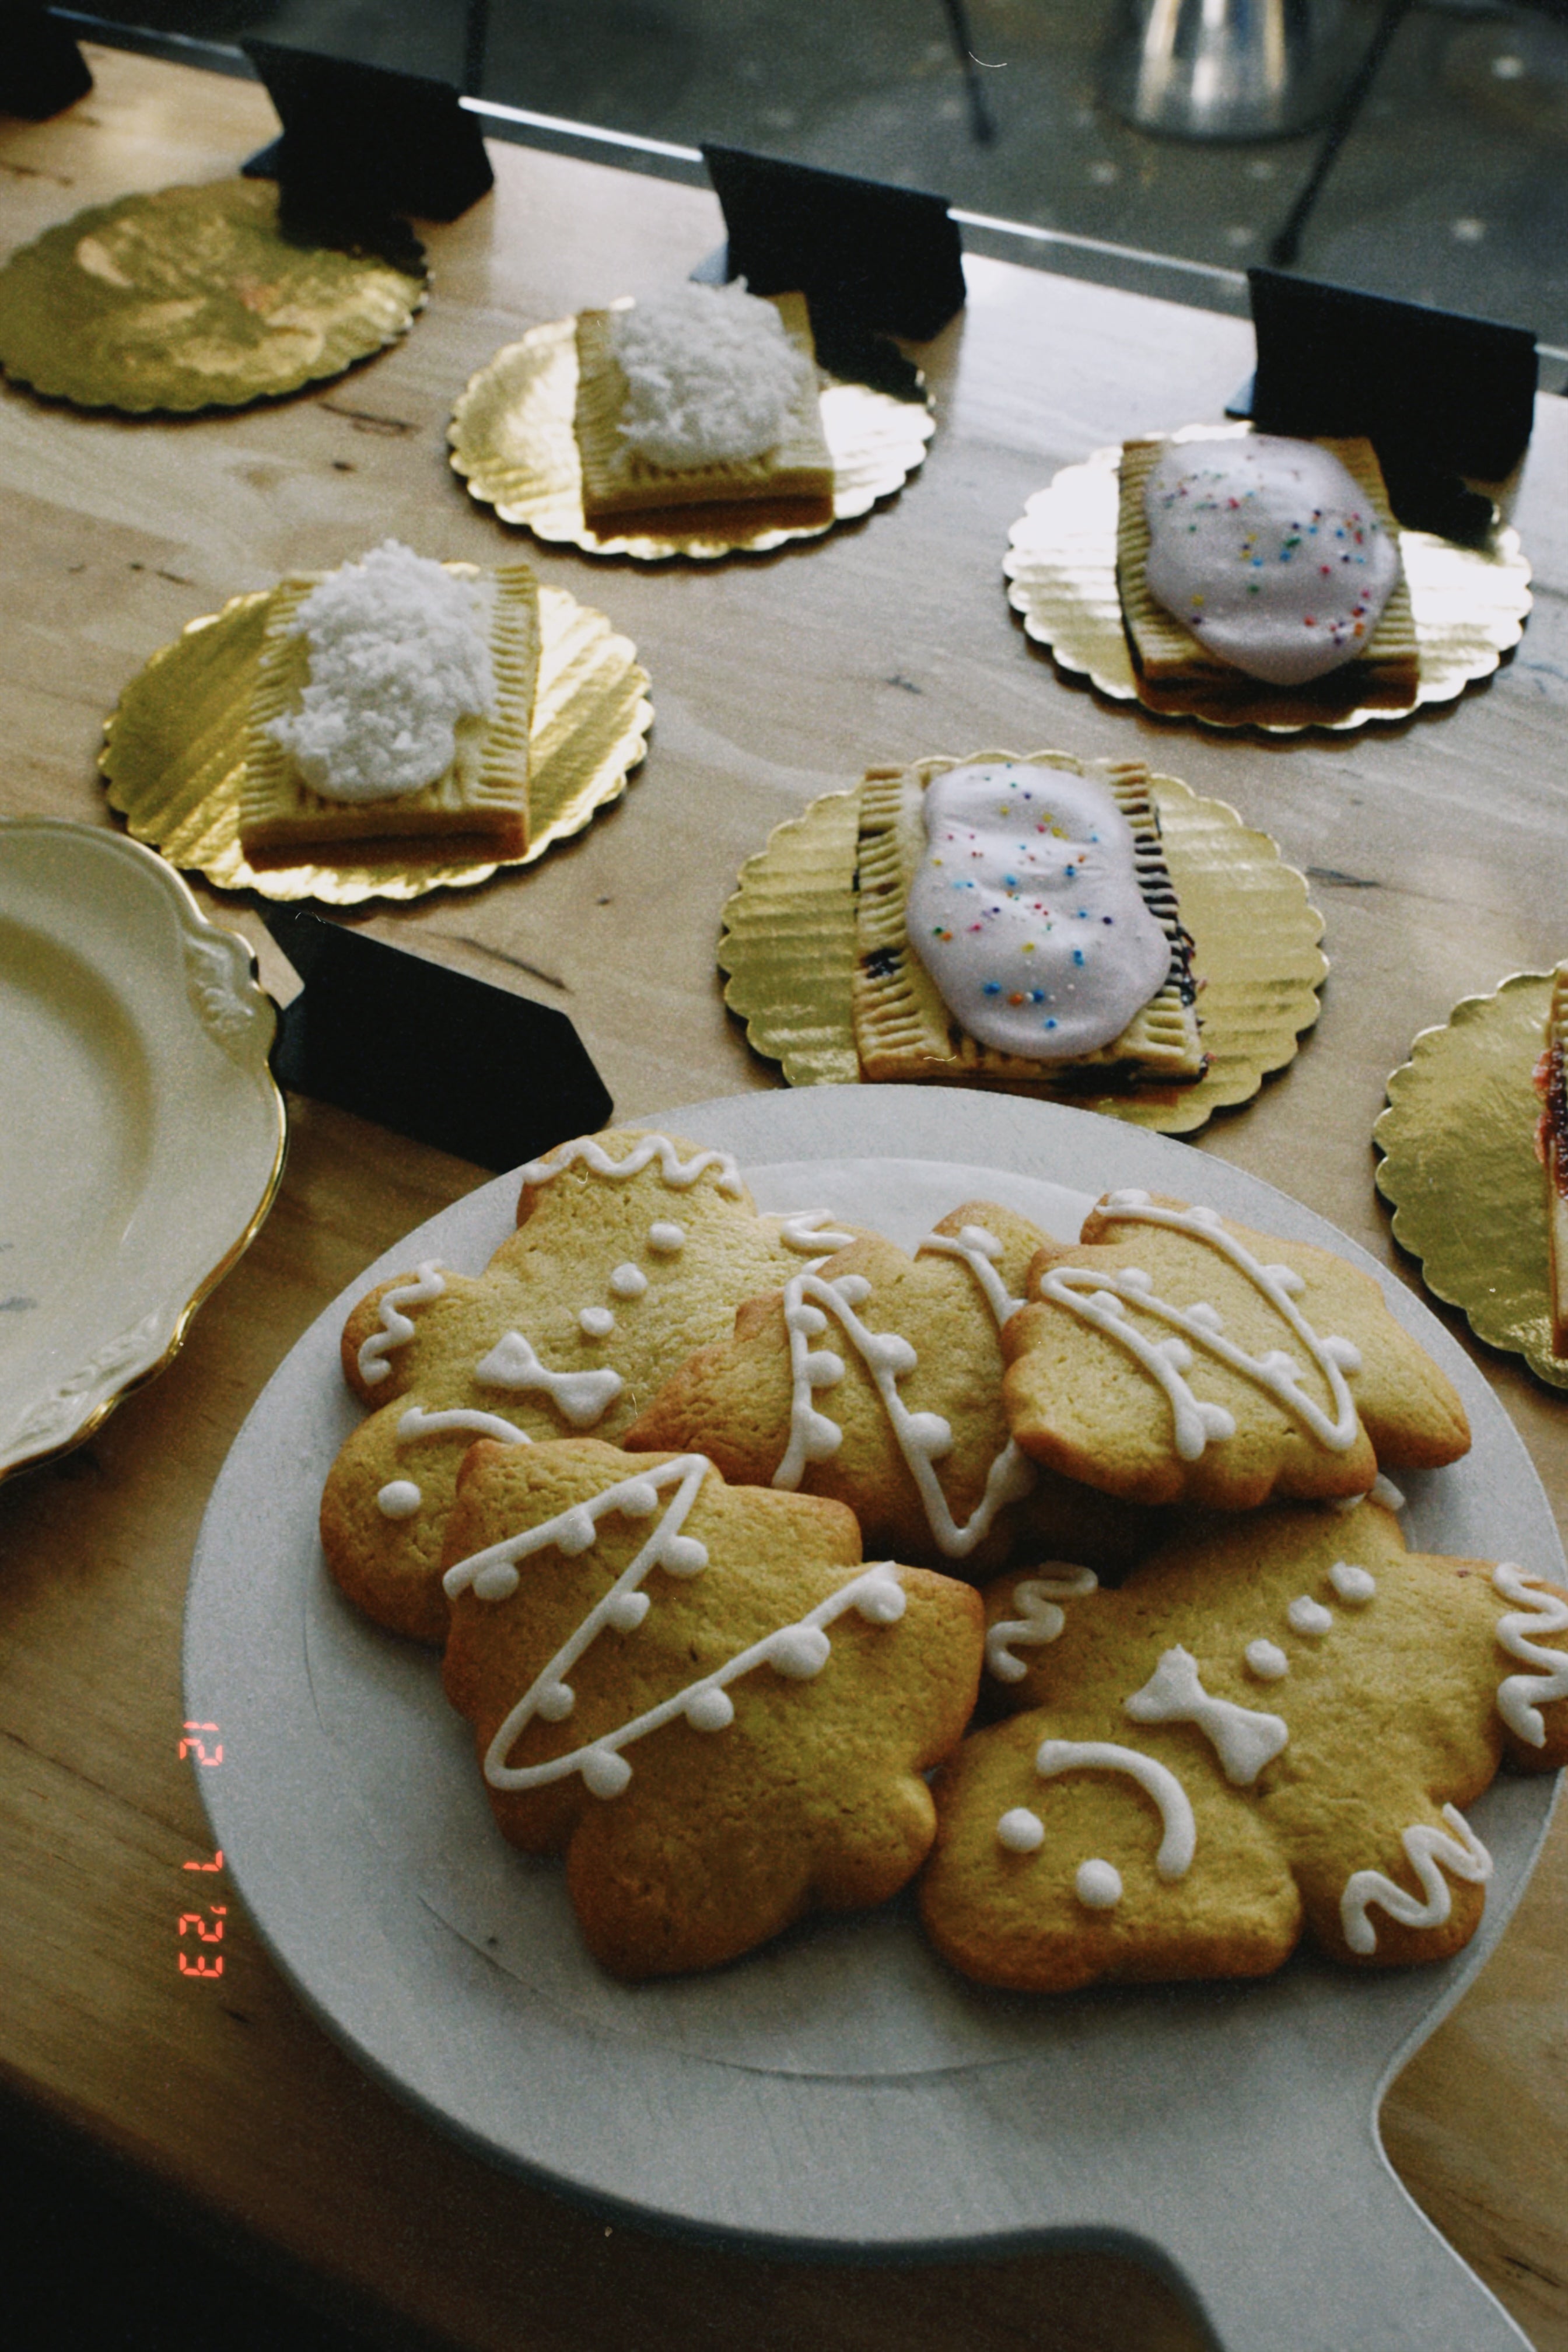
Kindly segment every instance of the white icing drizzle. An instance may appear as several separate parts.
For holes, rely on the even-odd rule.
[[[964,1225],[957,1237],[933,1233],[927,1234],[918,1245],[917,1255],[928,1252],[956,1255],[969,1265],[991,1308],[998,1328],[1025,1303],[1008,1293],[994,1262],[1003,1255],[1003,1244],[983,1226]]]
[[[587,1428],[598,1421],[624,1387],[623,1377],[610,1367],[558,1372],[544,1366],[525,1337],[513,1329],[503,1336],[476,1367],[475,1377],[485,1384],[545,1394],[574,1428]]]
[[[461,1408],[430,1412],[416,1406],[404,1412],[397,1423],[397,1441],[405,1444],[460,1431],[510,1444],[526,1444],[531,1442],[526,1433],[504,1418],[478,1409]]]
[[[1279,1716],[1252,1710],[1208,1693],[1203,1685],[1196,1660],[1180,1645],[1164,1651],[1150,1681],[1122,1702],[1127,1717],[1138,1722],[1192,1721],[1213,1744],[1226,1779],[1237,1786],[1250,1786],[1262,1769],[1289,1744],[1289,1727]]]
[[[1105,1769],[1125,1773],[1139,1783],[1160,1809],[1163,1835],[1154,1861],[1160,1877],[1169,1882],[1185,1875],[1195,1853],[1196,1826],[1189,1799],[1175,1775],[1158,1760],[1141,1752],[1113,1743],[1047,1738],[1036,1752],[1036,1770],[1045,1779],[1073,1769]]]
[[[487,1749],[483,1770],[489,1784],[502,1790],[527,1790],[580,1772],[591,1793],[607,1799],[625,1790],[632,1772],[621,1751],[637,1739],[681,1717],[700,1732],[718,1732],[734,1718],[726,1686],[764,1663],[790,1680],[812,1679],[831,1654],[826,1627],[851,1610],[876,1626],[891,1626],[905,1615],[907,1598],[892,1562],[871,1563],[800,1619],[778,1629],[626,1724],[567,1754],[531,1767],[509,1768],[505,1756],[533,1717],[560,1722],[572,1713],[576,1696],[565,1676],[605,1626],[631,1633],[647,1616],[651,1601],[640,1588],[653,1567],[684,1578],[701,1572],[709,1561],[705,1547],[680,1532],[710,1465],[704,1456],[689,1454],[617,1483],[524,1533],[489,1547],[450,1569],[442,1581],[450,1598],[471,1587],[480,1598],[505,1599],[517,1588],[516,1560],[552,1544],[573,1557],[593,1548],[599,1520],[611,1511],[644,1517],[658,1510],[659,1492],[673,1485],[678,1488],[647,1539],[608,1592],[586,1615],[505,1718]]]
[[[819,1256],[850,1246],[857,1237],[852,1234],[833,1229],[829,1225],[830,1212],[824,1210],[790,1213],[782,1218],[777,1238],[782,1245],[806,1256]]]
[[[580,1328],[587,1337],[597,1339],[608,1337],[616,1328],[616,1318],[612,1309],[600,1306],[590,1306],[582,1310],[578,1318]]]
[[[631,1300],[644,1296],[648,1286],[647,1276],[631,1262],[624,1262],[614,1268],[608,1279],[608,1286],[613,1296],[623,1300]]]
[[[1497,1625],[1497,1639],[1512,1656],[1541,1672],[1510,1676],[1499,1686],[1499,1712],[1516,1735],[1538,1748],[1545,1744],[1545,1727],[1541,1706],[1568,1696],[1568,1654],[1542,1646],[1533,1636],[1568,1631],[1568,1594],[1525,1574],[1515,1563],[1504,1562],[1493,1569],[1493,1588],[1517,1605],[1517,1612],[1502,1615]]]
[[[842,1428],[811,1402],[815,1391],[835,1385],[845,1377],[844,1360],[831,1350],[813,1350],[810,1342],[825,1331],[828,1313],[834,1316],[867,1367],[924,1507],[933,1539],[947,1558],[966,1558],[983,1540],[1001,1507],[1032,1491],[1035,1469],[1010,1438],[992,1462],[982,1497],[962,1528],[954,1520],[932,1465],[952,1450],[951,1424],[940,1414],[910,1412],[897,1391],[896,1381],[916,1367],[916,1351],[902,1336],[872,1332],[854,1311],[869,1296],[871,1286],[863,1276],[847,1275],[830,1282],[808,1271],[792,1278],[784,1294],[793,1384],[789,1444],[772,1482],[775,1488],[796,1490],[809,1463],[831,1458],[842,1442]]]
[[[1101,1858],[1090,1858],[1079,1864],[1075,1878],[1075,1890],[1080,1902],[1088,1908],[1101,1909],[1114,1907],[1122,1898],[1123,1884],[1121,1874],[1111,1864]]]
[[[1288,1621],[1293,1631],[1305,1636],[1320,1638],[1331,1631],[1334,1622],[1331,1611],[1310,1596],[1302,1594],[1289,1603],[1286,1612]]]
[[[1282,1679],[1289,1672],[1289,1661],[1285,1653],[1271,1641],[1260,1638],[1248,1643],[1244,1653],[1245,1662],[1251,1672],[1260,1679],[1269,1681]]]
[[[1360,1368],[1361,1356],[1352,1341],[1339,1336],[1320,1337],[1294,1304],[1304,1279],[1285,1265],[1266,1265],[1224,1229],[1211,1209],[1172,1210],[1157,1207],[1143,1192],[1125,1191],[1110,1194],[1105,1213],[1116,1222],[1140,1221],[1183,1233],[1215,1250],[1252,1283],[1303,1346],[1328,1385],[1335,1413],[1331,1420],[1300,1384],[1300,1366],[1283,1349],[1255,1359],[1225,1336],[1219,1313],[1204,1302],[1184,1310],[1155,1296],[1150,1276],[1136,1267],[1113,1271],[1061,1265],[1049,1267],[1039,1282],[1038,1297],[1065,1307],[1125,1348],[1164,1390],[1173,1412],[1175,1452],[1184,1461],[1199,1459],[1210,1440],[1234,1436],[1235,1420],[1221,1405],[1198,1400],[1183,1376],[1194,1361],[1190,1341],[1270,1394],[1330,1451],[1347,1451],[1356,1441],[1360,1426],[1344,1375]],[[1129,1305],[1171,1327],[1173,1336],[1156,1342],[1144,1338],[1128,1313]]]
[[[415,1481],[400,1478],[384,1483],[377,1492],[376,1505],[383,1516],[393,1520],[402,1520],[413,1517],[420,1508],[423,1499],[422,1491]]]
[[[1345,1561],[1337,1561],[1329,1570],[1330,1582],[1342,1600],[1353,1605],[1365,1605],[1375,1596],[1376,1579],[1363,1567]]]
[[[395,1285],[382,1297],[379,1307],[380,1327],[363,1342],[356,1356],[360,1376],[367,1384],[375,1385],[390,1376],[391,1366],[385,1360],[391,1350],[406,1343],[414,1336],[415,1325],[403,1309],[427,1305],[445,1291],[446,1282],[432,1260],[419,1263],[414,1281]]]
[[[998,1821],[996,1832],[999,1843],[1008,1851],[1020,1853],[1029,1853],[1038,1851],[1045,1840],[1044,1825],[1037,1814],[1027,1807],[1016,1807],[1004,1813]]]
[[[988,1670],[1000,1680],[1015,1684],[1027,1672],[1026,1663],[1012,1654],[1012,1645],[1034,1646],[1049,1644],[1059,1637],[1067,1619],[1057,1600],[1082,1597],[1100,1589],[1097,1574],[1088,1568],[1053,1562],[1048,1565],[1064,1572],[1020,1580],[1013,1588],[1012,1601],[1020,1616],[995,1622],[987,1631],[985,1651]]]
[[[1360,1956],[1376,1951],[1377,1936],[1367,1913],[1373,1903],[1402,1926],[1421,1929],[1441,1926],[1450,1916],[1453,1898],[1441,1869],[1470,1884],[1483,1884],[1491,1876],[1492,1859],[1462,1814],[1452,1804],[1445,1803],[1441,1813],[1455,1835],[1451,1837],[1432,1824],[1416,1824],[1405,1829],[1400,1842],[1420,1882],[1424,1896],[1418,1899],[1374,1868],[1357,1871],[1347,1881],[1341,1897],[1342,1922],[1347,1946]]]
[[[663,1182],[677,1190],[689,1189],[710,1167],[719,1170],[714,1189],[731,1197],[743,1198],[744,1189],[736,1162],[730,1154],[717,1150],[697,1150],[689,1160],[681,1161],[677,1146],[666,1136],[650,1134],[640,1137],[624,1160],[613,1160],[595,1136],[582,1138],[560,1148],[557,1155],[530,1161],[519,1171],[523,1184],[537,1187],[549,1182],[577,1162],[584,1163],[594,1174],[617,1181],[629,1181],[658,1159]]]
[[[1327,1507],[1340,1513],[1348,1513],[1360,1507],[1364,1502],[1372,1501],[1394,1512],[1403,1511],[1405,1504],[1405,1495],[1385,1475],[1380,1472],[1368,1490],[1362,1495],[1327,1498]]]

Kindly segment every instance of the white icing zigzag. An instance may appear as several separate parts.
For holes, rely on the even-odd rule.
[[[658,1159],[663,1181],[676,1190],[689,1189],[710,1167],[719,1170],[714,1189],[731,1197],[743,1197],[744,1190],[736,1162],[730,1154],[717,1150],[699,1150],[689,1161],[681,1161],[677,1146],[667,1137],[651,1133],[641,1137],[623,1160],[613,1160],[596,1137],[581,1138],[561,1148],[558,1156],[530,1160],[519,1172],[523,1184],[538,1187],[549,1182],[576,1162],[584,1162],[595,1175],[619,1181],[630,1180]]]
[[[1360,1369],[1360,1351],[1344,1337],[1320,1337],[1293,1303],[1305,1280],[1285,1265],[1266,1265],[1225,1230],[1211,1209],[1160,1209],[1142,1192],[1124,1191],[1110,1194],[1105,1213],[1116,1222],[1139,1221],[1184,1233],[1217,1251],[1253,1284],[1300,1342],[1328,1385],[1335,1412],[1331,1420],[1300,1384],[1300,1366],[1283,1349],[1254,1359],[1225,1336],[1219,1312],[1203,1302],[1184,1310],[1155,1296],[1151,1276],[1131,1266],[1118,1272],[1059,1265],[1048,1269],[1038,1285],[1038,1296],[1069,1310],[1126,1349],[1165,1391],[1173,1412],[1175,1453],[1185,1462],[1200,1458],[1210,1439],[1223,1440],[1235,1435],[1235,1419],[1221,1405],[1198,1400],[1183,1376],[1194,1361],[1191,1341],[1276,1398],[1325,1448],[1346,1452],[1355,1442],[1360,1426],[1344,1374]],[[1144,1338],[1127,1311],[1130,1306],[1172,1328],[1173,1336],[1157,1342]]]
[[[402,1309],[428,1304],[445,1291],[446,1282],[432,1260],[418,1265],[415,1280],[391,1287],[383,1297],[379,1307],[380,1328],[363,1342],[356,1358],[361,1377],[367,1384],[377,1384],[390,1376],[391,1365],[384,1360],[393,1349],[405,1344],[414,1335],[415,1326]]]
[[[992,1462],[982,1498],[963,1528],[955,1522],[932,1465],[951,1451],[953,1442],[951,1425],[941,1414],[910,1412],[898,1392],[896,1381],[916,1367],[914,1348],[900,1335],[873,1333],[854,1310],[870,1296],[871,1285],[864,1276],[849,1273],[830,1282],[808,1271],[792,1279],[784,1288],[784,1312],[791,1352],[792,1401],[789,1444],[772,1482],[775,1488],[797,1490],[809,1463],[831,1458],[842,1443],[842,1428],[812,1404],[814,1391],[837,1385],[846,1375],[843,1359],[828,1349],[814,1350],[809,1344],[825,1331],[831,1313],[867,1366],[907,1466],[920,1494],[933,1538],[946,1557],[967,1557],[984,1538],[1002,1507],[1032,1492],[1036,1472],[1011,1439]]]
[[[1568,1631],[1568,1594],[1526,1576],[1517,1565],[1504,1562],[1493,1570],[1493,1587],[1519,1608],[1498,1620],[1497,1637],[1503,1647],[1522,1663],[1542,1669],[1538,1674],[1511,1675],[1500,1685],[1497,1706],[1515,1735],[1538,1748],[1545,1744],[1545,1726],[1540,1706],[1568,1696],[1568,1654],[1543,1646],[1531,1636]]]
[[[832,1649],[825,1628],[851,1609],[876,1626],[889,1626],[903,1618],[908,1601],[892,1562],[872,1563],[800,1619],[773,1632],[632,1721],[577,1749],[533,1767],[509,1768],[505,1757],[530,1720],[563,1721],[573,1712],[576,1695],[565,1676],[605,1626],[628,1633],[641,1624],[652,1605],[642,1583],[655,1566],[681,1578],[700,1574],[709,1563],[706,1548],[680,1532],[710,1464],[700,1454],[676,1458],[620,1482],[531,1529],[488,1548],[448,1570],[443,1580],[449,1598],[471,1588],[480,1600],[503,1601],[518,1589],[517,1559],[552,1545],[573,1557],[594,1547],[599,1520],[611,1511],[639,1518],[658,1511],[659,1491],[674,1484],[678,1489],[650,1537],[616,1582],[552,1657],[500,1727],[486,1753],[483,1770],[490,1786],[510,1790],[531,1789],[578,1772],[592,1793],[605,1800],[621,1793],[632,1777],[622,1750],[633,1741],[681,1717],[699,1732],[719,1732],[733,1720],[734,1707],[725,1686],[764,1664],[792,1681],[811,1679],[821,1671]]]
[[[1439,1865],[1468,1883],[1484,1884],[1493,1870],[1490,1855],[1457,1808],[1446,1802],[1441,1812],[1456,1836],[1450,1837],[1432,1824],[1415,1824],[1403,1832],[1403,1848],[1422,1885],[1423,1898],[1416,1898],[1374,1868],[1356,1872],[1348,1879],[1341,1898],[1342,1925],[1349,1949],[1364,1957],[1376,1951],[1377,1937],[1367,1913],[1374,1903],[1400,1924],[1422,1930],[1446,1923],[1452,1907],[1451,1894]]]
[[[1289,1742],[1289,1727],[1279,1716],[1253,1710],[1211,1695],[1203,1686],[1196,1660],[1183,1646],[1164,1651],[1150,1681],[1123,1702],[1124,1712],[1135,1722],[1193,1721],[1214,1746],[1226,1778],[1233,1785],[1249,1786]]]
[[[989,1628],[986,1638],[986,1660],[989,1672],[1008,1684],[1023,1679],[1026,1664],[1012,1654],[1012,1645],[1042,1646],[1058,1640],[1066,1623],[1065,1614],[1057,1600],[1082,1597],[1099,1589],[1099,1579],[1093,1570],[1063,1563],[1049,1563],[1065,1570],[1061,1575],[1035,1577],[1019,1580],[1013,1588],[1013,1605],[1022,1612],[1016,1619],[998,1621]]]

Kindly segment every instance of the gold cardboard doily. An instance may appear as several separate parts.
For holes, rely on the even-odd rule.
[[[467,887],[485,881],[502,865],[530,864],[558,841],[581,830],[598,809],[620,796],[643,756],[653,711],[645,693],[650,682],[630,640],[616,633],[606,618],[560,588],[540,586],[541,663],[531,733],[530,840],[526,853],[513,860],[346,856],[342,861],[254,868],[240,851],[239,813],[247,712],[274,590],[237,596],[218,614],[192,622],[178,640],[158,651],[126,689],[108,722],[100,761],[111,806],[125,815],[132,835],[222,889],[250,889],[281,902],[310,898],[342,907],[376,898],[410,901],[437,887]]]
[[[854,383],[828,381],[821,393],[822,421],[835,468],[834,520],[803,525],[747,524],[743,509],[693,509],[691,525],[659,534],[599,535],[585,525],[582,507],[580,467],[573,426],[577,379],[575,320],[567,319],[536,326],[473,376],[457,404],[449,432],[452,464],[476,501],[492,506],[501,521],[526,527],[543,541],[570,543],[584,552],[656,561],[680,555],[707,561],[738,552],[765,552],[795,540],[820,537],[837,523],[864,515],[882,498],[898,491],[922,461],[935,424],[929,408]]]
[[[291,242],[278,228],[278,189],[270,182],[237,179],[128,196],[80,213],[12,256],[0,271],[0,367],[38,393],[89,408],[186,413],[286,394],[310,382],[337,374],[403,335],[426,299],[425,278],[375,256]]]
[[[1186,1134],[1203,1126],[1216,1109],[1251,1099],[1266,1076],[1287,1066],[1321,1010],[1317,992],[1329,967],[1319,945],[1323,927],[1301,875],[1283,863],[1278,845],[1220,801],[1199,797],[1176,779],[1154,775],[1150,784],[1161,815],[1165,856],[1185,927],[1194,938],[1202,1037],[1210,1066],[1197,1084],[1099,1093],[1066,1087],[1048,1097],[1167,1134]],[[725,1002],[745,1023],[755,1051],[781,1063],[789,1084],[853,1083],[861,1076],[853,1033],[852,988],[857,955],[855,881],[858,788],[823,796],[773,831],[766,848],[748,861],[726,909],[718,961],[729,976]]]
[[[1394,1237],[1419,1261],[1425,1284],[1436,1297],[1463,1310],[1476,1335],[1496,1348],[1522,1354],[1535,1375],[1554,1387],[1568,1388],[1568,1360],[1552,1353],[1545,1174],[1533,1148],[1541,1105],[1531,1080],[1542,1046],[1552,989],[1550,973],[1511,976],[1492,996],[1462,1000],[1444,1025],[1419,1034],[1407,1061],[1387,1081],[1388,1105],[1374,1124],[1373,1139],[1384,1155],[1375,1172],[1378,1190],[1392,1207]]]
[[[1026,634],[1049,649],[1063,670],[1083,675],[1106,696],[1219,729],[1255,727],[1270,733],[1298,733],[1312,727],[1341,730],[1407,719],[1421,705],[1455,700],[1468,684],[1496,670],[1502,654],[1519,642],[1531,604],[1530,568],[1512,529],[1498,530],[1484,551],[1465,548],[1428,533],[1400,530],[1400,546],[1416,630],[1421,677],[1415,698],[1403,709],[1361,707],[1303,716],[1299,695],[1282,716],[1280,697],[1260,687],[1257,699],[1212,709],[1173,709],[1168,698],[1146,691],[1133,664],[1123,627],[1116,575],[1120,446],[1098,450],[1084,463],[1065,468],[1031,499],[1011,531],[1004,569],[1010,603],[1023,616]],[[1171,436],[1176,440],[1215,438],[1250,428],[1232,425],[1192,425]]]

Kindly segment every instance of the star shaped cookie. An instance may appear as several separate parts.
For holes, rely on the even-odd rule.
[[[1458,1459],[1470,1442],[1464,1409],[1451,1383],[1389,1312],[1376,1280],[1322,1248],[1257,1234],[1204,1209],[1131,1190],[1109,1193],[1086,1221],[1079,1244],[1047,1244],[1029,1267],[1026,1305],[1005,1328],[1006,1411],[1016,1441],[1036,1462],[1131,1502],[1250,1509],[1267,1501],[1356,1496],[1368,1491],[1380,1466],[1431,1467]]]
[[[935,1817],[923,1773],[956,1745],[973,1707],[984,1641],[980,1598],[972,1588],[919,1569],[863,1561],[857,1523],[841,1506],[810,1497],[728,1486],[703,1456],[634,1454],[585,1438],[518,1448],[479,1443],[464,1463],[446,1540],[451,1624],[443,1674],[448,1696],[471,1725],[490,1803],[502,1834],[530,1853],[564,1853],[569,1889],[588,1948],[605,1968],[632,1978],[710,1967],[752,1948],[808,1912],[860,1907],[887,1899],[911,1877],[929,1850]]]
[[[1382,1965],[1444,1958],[1467,1943],[1481,1917],[1490,1859],[1463,1814],[1507,1760],[1528,1769],[1568,1761],[1568,1593],[1515,1566],[1406,1552],[1394,1512],[1370,1500],[1347,1510],[1299,1505],[1201,1525],[1147,1560],[1112,1592],[1082,1570],[1005,1577],[986,1593],[988,1685],[1023,1712],[969,1738],[938,1780],[939,1841],[922,1885],[922,1916],[938,1948],[967,1975],[1023,1990],[1066,1990],[1095,1981],[1264,1974],[1279,1966],[1303,1934],[1342,1960]]]

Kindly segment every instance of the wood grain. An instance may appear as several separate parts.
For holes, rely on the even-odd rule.
[[[1268,829],[1313,877],[1333,965],[1321,1024],[1290,1072],[1201,1146],[1287,1188],[1396,1265],[1371,1180],[1370,1132],[1388,1071],[1458,998],[1563,953],[1562,730],[1568,694],[1568,425],[1545,399],[1516,513],[1537,572],[1537,604],[1518,657],[1450,712],[1349,739],[1277,745],[1211,737],[1113,708],[1061,681],[1007,611],[999,572],[1008,525],[1056,467],[1130,433],[1216,415],[1250,364],[1250,331],[1233,321],[974,259],[968,310],[925,354],[940,425],[923,475],[892,505],[808,550],[694,570],[645,570],[532,547],[471,504],[446,462],[447,418],[466,378],[528,324],[659,284],[719,242],[718,206],[702,192],[501,147],[495,196],[429,238],[432,300],[406,342],[334,384],[237,415],[177,424],[82,416],[8,388],[0,397],[4,753],[0,808],[110,823],[93,768],[102,720],[129,676],[189,620],[289,569],[337,562],[392,531],[429,553],[485,562],[525,549],[542,574],[610,613],[650,667],[657,719],[647,765],[624,803],[530,874],[367,919],[377,934],[562,1006],[576,1022],[626,1118],[776,1080],[722,1008],[713,943],[735,873],[776,822],[879,762],[1002,742],[1147,759]],[[207,1491],[247,1409],[305,1324],[384,1245],[468,1188],[479,1171],[300,1100],[282,1193],[259,1241],[196,1318],[184,1354],[76,1454],[0,1489],[0,2078],[15,2098],[124,2163],[128,2178],[349,2303],[382,2339],[567,2352],[773,2342],[1096,2352],[1115,2345],[1187,2352],[1203,2338],[1169,2288],[1128,2261],[1077,2252],[872,2274],[659,2242],[495,2174],[419,2122],[357,2071],[301,2011],[232,1903],[221,1985],[178,1977],[174,1931],[205,1833],[189,1767],[180,1764],[179,1624],[189,1555]],[[1530,1893],[1489,1969],[1389,2094],[1384,2135],[1410,2189],[1545,2352],[1568,2352],[1567,2097],[1568,1822],[1560,1815]],[[270,108],[254,86],[95,49],[93,95],[53,124],[0,126],[0,243],[8,250],[89,202],[226,171],[271,133]],[[1521,1432],[1562,1517],[1568,1493],[1568,1418],[1521,1369],[1468,1342]],[[207,910],[250,937],[280,994],[290,985],[251,905],[206,895]]]

